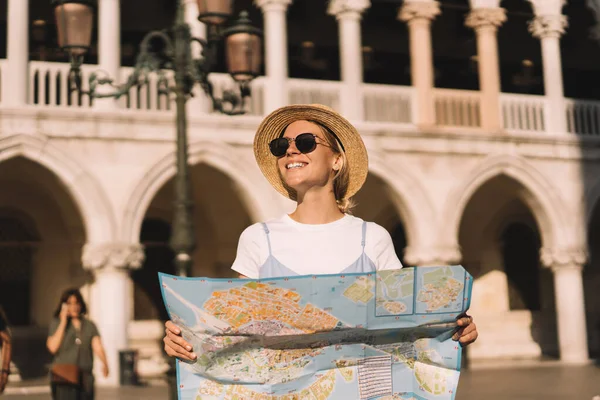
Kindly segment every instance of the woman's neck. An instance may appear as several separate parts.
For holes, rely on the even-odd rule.
[[[296,210],[289,216],[296,221],[305,224],[324,224],[333,222],[341,219],[344,215],[338,208],[333,191],[315,191],[309,192],[299,195]]]

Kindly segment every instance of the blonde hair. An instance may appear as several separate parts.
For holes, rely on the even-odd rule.
[[[328,127],[317,121],[309,120],[309,122],[316,124],[321,130],[328,145],[336,155],[339,155],[342,160],[342,166],[336,173],[333,180],[334,194],[338,208],[343,213],[351,213],[352,209],[355,205],[354,201],[346,196],[348,190],[350,178],[350,171],[347,158],[343,146],[335,134]]]

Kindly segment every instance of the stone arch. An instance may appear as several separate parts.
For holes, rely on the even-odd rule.
[[[65,187],[66,191],[71,195],[82,217],[86,240],[90,242],[108,242],[114,238],[115,228],[115,220],[113,211],[103,189],[93,176],[77,162],[43,138],[19,134],[0,139],[0,162],[17,157],[22,157],[39,164],[54,174]]]
[[[582,206],[582,210],[585,210],[586,221],[586,225],[590,224],[594,215],[595,210],[600,204],[600,179],[595,183],[594,183],[588,191],[583,199],[584,204]]]
[[[270,189],[266,181],[258,179],[259,175],[249,171],[248,162],[236,156],[235,148],[225,143],[202,141],[191,145],[189,149],[189,160],[190,166],[203,163],[222,172],[233,180],[239,188],[239,196],[247,207],[252,221],[262,221],[271,215],[273,206],[278,210],[280,205],[274,205],[274,201],[259,194],[271,193],[264,189]],[[121,229],[123,241],[138,242],[142,222],[146,212],[152,200],[165,183],[176,174],[175,153],[170,152],[150,168],[134,189],[126,206]]]
[[[435,215],[433,206],[424,188],[416,178],[410,173],[410,169],[396,160],[391,163],[381,154],[377,152],[369,151],[369,168],[372,173],[383,180],[392,191],[391,197],[396,209],[403,221],[405,225],[408,246],[415,247],[428,245],[427,241],[432,239],[432,233],[428,230],[433,228]],[[392,163],[395,168],[389,168]]]
[[[477,191],[481,187],[491,179],[500,176],[506,176],[522,185],[525,189],[523,201],[530,209],[539,225],[544,248],[569,248],[569,241],[565,236],[569,234],[563,229],[568,225],[564,224],[567,219],[564,213],[566,208],[562,200],[542,174],[524,160],[513,156],[501,155],[489,157],[469,174],[460,186],[453,191],[448,198],[443,216],[448,223],[443,231],[443,236],[439,239],[444,243],[450,243],[458,246],[458,235],[461,220],[468,202]]]

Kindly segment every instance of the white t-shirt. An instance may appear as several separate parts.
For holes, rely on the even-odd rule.
[[[284,216],[267,222],[272,255],[286,267],[300,275],[319,274],[335,274],[341,272],[358,260],[362,253],[362,241],[363,219],[348,215],[332,223],[322,224],[303,224],[295,221],[287,215]],[[232,266],[233,270],[252,279],[259,278],[259,269],[266,261],[269,255],[267,235],[262,224],[258,223],[245,229],[239,240],[236,259]],[[390,234],[382,227],[372,222],[367,222],[365,246],[365,253],[374,263],[377,270],[394,269],[403,268],[396,254]]]

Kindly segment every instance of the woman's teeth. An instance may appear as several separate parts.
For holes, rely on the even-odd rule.
[[[292,169],[301,168],[305,166],[307,164],[303,163],[297,162],[295,163],[291,163],[286,165],[286,169]]]

